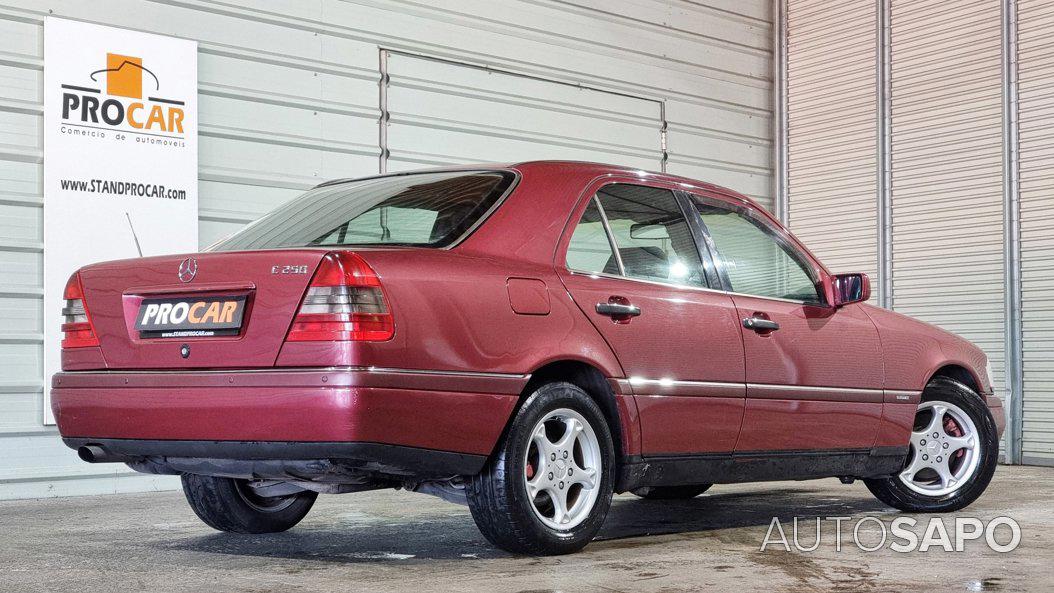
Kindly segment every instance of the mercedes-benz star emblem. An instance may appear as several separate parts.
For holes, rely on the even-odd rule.
[[[191,282],[195,278],[198,268],[197,261],[193,258],[185,258],[180,264],[178,271],[178,277],[182,282],[187,283]]]

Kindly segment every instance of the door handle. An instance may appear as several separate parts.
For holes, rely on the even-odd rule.
[[[772,320],[754,316],[754,317],[745,318],[742,322],[745,328],[758,332],[766,332],[779,330],[780,326],[777,322]]]
[[[615,321],[623,323],[628,322],[630,318],[641,315],[641,311],[640,307],[630,304],[626,299],[619,297],[613,297],[607,302],[596,303],[595,309],[598,314],[609,316]]]

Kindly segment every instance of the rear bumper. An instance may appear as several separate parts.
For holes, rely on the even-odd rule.
[[[130,463],[145,459],[232,461],[259,462],[254,465],[247,463],[244,467],[265,468],[269,466],[295,466],[295,462],[310,462],[314,460],[330,460],[339,462],[342,468],[390,476],[439,477],[477,474],[488,459],[486,455],[468,454],[377,443],[345,442],[269,442],[113,439],[87,438],[63,438],[64,444],[75,450],[88,445],[100,447],[109,456],[108,461]],[[261,474],[257,468],[252,474]]]
[[[98,443],[115,455],[134,457],[161,456],[232,459],[344,459],[388,464],[411,472],[445,466],[457,474],[476,472],[494,447],[529,377],[520,375],[438,372],[348,367],[342,368],[246,371],[124,372],[67,372],[54,375],[51,401],[60,433],[71,448]]]

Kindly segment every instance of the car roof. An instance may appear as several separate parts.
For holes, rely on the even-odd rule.
[[[562,169],[573,168],[578,173],[592,173],[597,176],[607,174],[631,174],[646,179],[670,182],[684,185],[687,189],[698,188],[722,194],[758,206],[756,202],[747,196],[736,191],[716,184],[663,172],[645,170],[626,166],[587,161],[565,160],[553,159],[549,160],[536,160],[507,163],[479,163],[426,168],[395,172],[352,178],[341,178],[323,182],[314,187],[323,187],[360,180],[427,173],[490,170],[512,170],[531,169],[543,173],[547,170],[557,171]]]
[[[621,165],[616,165],[587,161],[561,160],[536,160],[534,161],[525,161],[509,166],[513,168],[533,167],[556,169],[571,166],[584,172],[592,172],[598,175],[603,174],[631,174],[645,179],[658,180],[681,184],[688,188],[698,188],[712,191],[748,201],[753,202],[750,198],[734,190],[713,183],[664,172],[649,170]]]

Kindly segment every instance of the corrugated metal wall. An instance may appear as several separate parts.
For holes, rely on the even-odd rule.
[[[1004,396],[1005,358],[1004,189],[1002,1],[884,0],[890,14],[889,47],[890,188],[892,264],[890,290],[894,309],[957,333],[983,347],[992,361],[996,393]],[[878,186],[880,115],[878,24],[880,1],[842,2],[834,12],[828,2],[789,0],[790,223],[792,228],[835,270],[858,268],[872,275],[876,303],[882,286],[877,263],[881,236]],[[1045,144],[1043,104],[1052,62],[1040,57],[1051,48],[1043,38],[1054,7],[1050,2],[1022,3],[1022,29],[1032,35],[1030,54],[1034,64],[1027,93],[1034,106],[1022,99],[1022,130],[1030,117],[1031,160],[1021,168],[1032,198],[1025,215],[1031,223],[1030,247],[1039,248],[1054,227],[1037,223],[1051,208],[1039,205],[1044,189]],[[1036,300],[1043,278],[1026,271],[1026,314],[1031,365],[1025,380],[1026,423],[1036,436],[1054,437],[1054,378],[1040,375],[1054,368],[1048,364],[1054,305]],[[1035,250],[1030,261],[1037,271],[1043,270],[1042,256]],[[1022,72],[1029,68],[1022,54]]]
[[[789,153],[789,220],[791,228],[833,272],[866,272],[872,280],[872,293],[878,295],[877,252],[877,184],[876,13],[874,0],[851,0],[840,3],[837,11],[826,0],[789,0],[789,11]]]
[[[892,83],[892,181],[893,309],[933,323],[972,341],[986,351],[995,370],[996,393],[1002,393],[1005,343],[1004,338],[1003,191],[1001,5],[998,0],[962,2],[894,0],[891,11]]]
[[[42,426],[41,310],[42,20],[47,14],[199,40],[200,138],[200,238],[205,246],[323,179],[376,173],[379,166],[380,48],[393,50],[389,89],[389,164],[393,170],[456,160],[576,156],[658,169],[663,158],[659,129],[664,114],[668,129],[667,170],[725,184],[770,204],[772,171],[772,21],[769,1],[570,0],[563,2],[460,0],[431,5],[393,0],[226,3],[195,0],[168,2],[54,0],[46,5],[30,0],[9,0],[0,5],[0,448],[0,497],[103,492],[174,485],[109,467],[85,465],[60,444],[53,428]],[[513,96],[530,121],[493,121],[495,104]],[[485,73],[467,65],[488,67],[537,79]],[[453,64],[424,63],[408,54],[448,60]],[[553,149],[542,155],[539,144]]]
[[[1024,462],[1054,465],[1054,4],[1049,1],[1018,0],[1019,37],[1019,96],[1021,207],[1022,315],[1024,381],[1022,455]]]
[[[389,52],[385,56],[390,82],[387,91],[388,129],[387,133],[388,171],[471,162],[492,161],[512,162],[544,158],[616,162],[649,170],[661,169],[663,157],[661,147],[662,105],[659,101],[604,92],[578,86],[508,74],[482,68]]]

